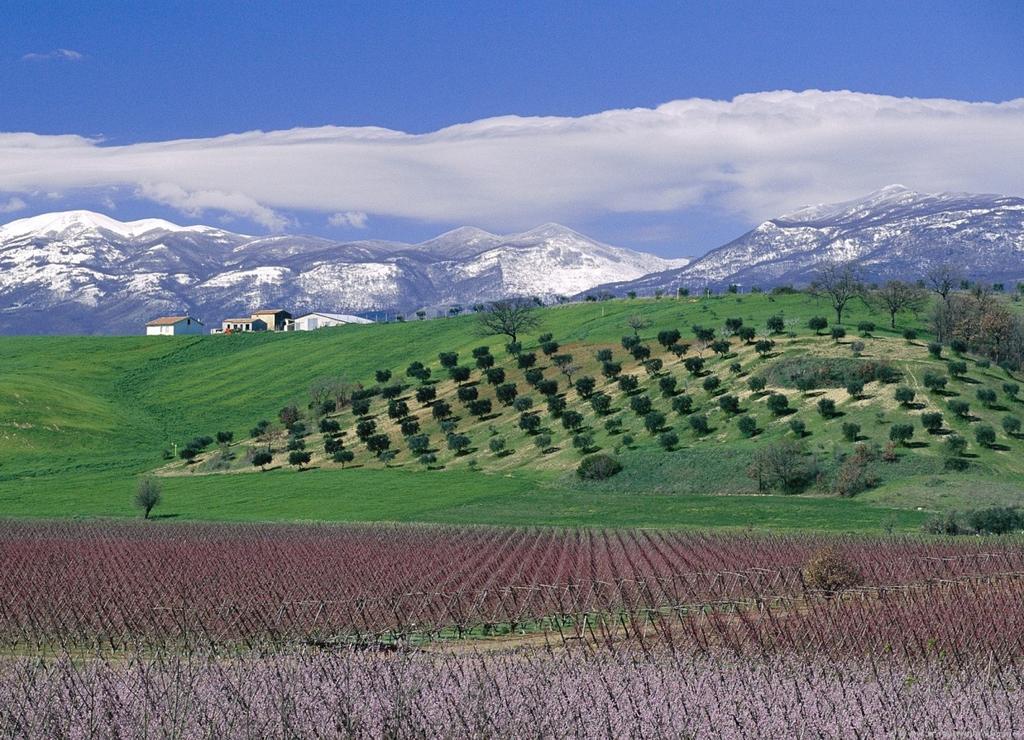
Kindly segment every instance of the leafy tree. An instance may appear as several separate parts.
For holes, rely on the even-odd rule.
[[[180,458],[186,461],[186,463],[190,463],[196,458],[198,454],[197,450],[191,447],[186,446],[180,450],[178,454]]]
[[[901,406],[907,407],[914,401],[916,394],[912,388],[905,386],[900,386],[895,389],[894,396],[896,401],[900,403]]]
[[[697,340],[706,344],[709,344],[715,340],[715,329],[704,327],[700,325],[693,325],[692,329]]]
[[[563,412],[561,419],[563,427],[568,430],[575,430],[582,426],[584,419],[581,413],[571,410]]]
[[[551,448],[552,438],[550,434],[539,434],[534,437],[534,445],[543,453],[547,451]]]
[[[596,382],[594,378],[589,376],[581,376],[576,380],[575,387],[577,392],[582,399],[589,399],[594,392],[596,386]]]
[[[545,396],[552,396],[558,394],[558,384],[557,380],[551,379],[544,379],[535,384],[535,387],[538,392]]]
[[[672,399],[672,408],[675,413],[682,415],[687,415],[693,412],[693,400],[691,396],[687,395],[679,395]]]
[[[658,358],[652,358],[644,361],[643,365],[648,375],[655,376],[663,369],[663,361]]]
[[[660,345],[667,350],[681,339],[681,333],[676,329],[661,330],[657,335],[657,340]]]
[[[233,432],[227,431],[221,431],[216,433],[216,439],[218,443],[222,445],[226,445],[230,444],[233,440],[234,436]]]
[[[780,315],[773,315],[768,318],[766,322],[766,327],[769,333],[774,334],[781,334],[785,329],[785,325],[784,318]]]
[[[674,430],[670,429],[659,435],[658,440],[659,444],[667,451],[672,451],[678,446],[679,442],[678,434]]]
[[[842,426],[843,437],[850,442],[855,442],[860,434],[861,429],[860,425],[854,422],[845,422]]]
[[[946,376],[930,371],[924,373],[922,379],[922,383],[925,387],[934,392],[938,392],[944,390],[947,384],[948,380]]]
[[[441,420],[450,417],[452,413],[452,409],[450,404],[443,400],[437,400],[432,407],[432,415],[435,420]]]
[[[948,363],[948,369],[951,376],[958,379],[967,374],[967,364],[963,361],[952,361]]]
[[[735,335],[743,326],[743,318],[727,318],[725,321],[725,329],[729,335]]]
[[[296,467],[301,470],[305,464],[309,463],[311,459],[311,455],[310,452],[303,450],[294,450],[289,453],[288,460],[289,464]]]
[[[805,422],[799,419],[794,419],[789,422],[790,431],[797,437],[802,439],[806,434],[806,426]]]
[[[340,430],[340,424],[336,419],[320,419],[318,430],[323,434],[337,434]]]
[[[546,396],[546,403],[549,414],[554,418],[558,418],[561,416],[567,405],[565,399],[556,395]]]
[[[469,380],[471,373],[470,368],[465,366],[457,366],[449,369],[449,375],[452,380],[460,384],[464,383]]]
[[[358,422],[356,426],[356,436],[362,441],[364,441],[374,434],[377,428],[375,420],[369,419]]]
[[[632,375],[623,375],[618,377],[618,385],[621,390],[626,393],[629,393],[637,389],[639,384],[638,379]]]
[[[809,319],[808,324],[809,328],[815,331],[816,334],[820,335],[821,331],[828,327],[828,320],[824,317],[816,316]]]
[[[287,442],[287,449],[290,451],[301,450],[305,449],[305,443],[303,439],[295,436],[290,436]]]
[[[818,400],[817,407],[818,411],[821,416],[826,419],[833,418],[836,414],[836,408],[834,399],[823,398]]]
[[[889,439],[893,442],[905,446],[913,436],[914,432],[914,428],[912,424],[904,423],[900,423],[891,425],[889,433]]]
[[[417,402],[418,402],[426,406],[436,399],[436,389],[432,384],[427,386],[423,386],[417,389],[415,395]]]
[[[446,369],[450,369],[458,366],[458,353],[454,352],[441,352],[438,356],[441,366]]]
[[[251,462],[254,467],[260,467],[261,470],[266,468],[264,467],[272,462],[272,454],[267,450],[256,451],[252,456]]]
[[[941,358],[942,352],[942,345],[937,342],[929,342],[927,346],[927,350],[931,356],[937,359]]]
[[[701,436],[705,435],[710,432],[710,426],[707,417],[703,414],[693,414],[688,417],[689,424],[696,435]]]
[[[137,485],[134,502],[137,507],[142,510],[144,519],[148,519],[151,512],[161,502],[161,490],[159,484],[152,478],[143,478]]]
[[[757,481],[759,490],[763,491],[777,489],[785,493],[798,493],[816,476],[816,468],[807,462],[802,443],[787,439],[783,439],[760,447],[755,452],[747,472],[748,476]]]
[[[507,352],[511,355],[518,356],[522,351],[522,344],[518,341],[507,343],[505,347]]]
[[[1011,399],[1016,401],[1020,388],[1018,384],[1011,382],[1007,382],[1002,385],[1003,392]]]
[[[486,416],[492,412],[492,402],[488,399],[480,399],[470,402],[468,407],[471,414],[479,418]]]
[[[838,342],[846,336],[846,330],[844,326],[836,325],[831,328],[831,336],[834,341]]]
[[[931,434],[936,434],[942,429],[944,420],[941,412],[926,412],[921,415],[921,422],[924,429]]]
[[[976,393],[977,400],[987,407],[990,408],[996,404],[997,399],[997,395],[994,390],[987,388],[979,388]]]
[[[518,368],[526,370],[534,367],[536,360],[536,354],[531,352],[532,353],[523,353],[517,356],[517,364]]]
[[[702,385],[705,391],[712,393],[720,387],[720,379],[714,375],[710,375],[704,379]]]
[[[527,383],[533,386],[535,386],[541,382],[544,378],[542,369],[536,368],[531,368],[524,373],[524,377]]]
[[[993,427],[987,424],[981,424],[975,430],[975,437],[978,444],[984,447],[992,447],[996,441],[996,433]]]
[[[486,305],[484,310],[477,314],[477,319],[484,330],[493,334],[503,335],[509,338],[510,343],[517,343],[519,335],[537,328],[540,324],[540,316],[536,313],[537,302],[523,298],[514,298],[504,300],[494,301]]]
[[[401,434],[405,437],[408,437],[417,434],[420,430],[420,422],[415,418],[409,418],[402,421],[400,427]]]
[[[500,385],[505,382],[505,369],[498,367],[491,367],[484,371],[487,381],[491,385]]]
[[[388,409],[388,415],[390,419],[399,420],[409,416],[409,408],[407,402],[400,400],[393,400],[389,402]]]
[[[533,407],[533,399],[529,396],[518,396],[512,404],[513,409],[519,412],[525,412]]]
[[[375,378],[378,384],[383,384],[389,381],[392,376],[391,370],[387,369],[378,369],[375,373]]]
[[[717,354],[721,357],[725,357],[730,352],[731,346],[728,340],[723,339],[712,342],[710,346],[713,352]]]
[[[422,454],[428,450],[430,445],[429,437],[425,434],[417,434],[407,438],[407,444],[411,453],[415,455],[419,455]]]
[[[583,453],[585,453],[594,447],[594,440],[593,435],[587,432],[581,432],[574,435],[572,439],[572,443],[573,447]]]
[[[854,380],[846,383],[846,391],[853,399],[859,399],[863,395],[864,387],[864,382],[860,380]]]
[[[916,285],[898,280],[889,280],[882,287],[871,292],[871,300],[890,315],[890,325],[892,329],[896,329],[896,315],[903,310],[918,311],[924,304],[926,300],[926,295],[923,289]]]
[[[650,325],[648,321],[639,315],[634,315],[627,318],[626,323],[629,328],[633,330],[635,336],[638,336],[640,331],[646,328]]]
[[[678,380],[674,376],[666,375],[659,380],[659,389],[663,397],[671,397],[675,395]]]
[[[287,405],[280,410],[278,416],[281,423],[287,427],[289,427],[300,419],[300,413],[295,405]]]
[[[401,395],[404,389],[401,384],[394,384],[392,385],[386,386],[381,389],[381,396],[385,399],[391,400]]]
[[[625,350],[630,351],[641,343],[641,339],[635,335],[626,335],[620,338],[621,345]]]
[[[965,418],[970,415],[970,408],[968,402],[958,399],[954,399],[949,402],[949,408],[957,417]]]
[[[326,454],[330,455],[342,448],[342,444],[340,440],[332,437],[324,437],[324,450]]]
[[[479,397],[479,391],[477,387],[473,386],[459,387],[456,394],[459,401],[466,404],[475,400]]]
[[[368,450],[379,457],[381,453],[391,448],[391,441],[389,436],[381,433],[372,435],[365,440],[366,445]]]
[[[1007,435],[1012,436],[1010,437],[1016,436],[1020,433],[1021,427],[1021,421],[1017,416],[1007,415],[1002,420],[1002,426]]]
[[[682,357],[689,349],[690,345],[687,343],[674,343],[669,347],[669,351],[678,359]]]
[[[918,334],[916,330],[910,328],[906,328],[903,332],[902,336],[908,343],[917,340]]]
[[[760,393],[766,388],[766,379],[761,376],[754,376],[749,378],[747,383],[750,390],[755,393]]]
[[[661,412],[655,411],[651,411],[645,415],[643,421],[645,428],[650,434],[655,434],[665,427],[665,416]]]
[[[447,446],[449,450],[454,452],[458,455],[465,454],[471,443],[470,439],[467,435],[456,433],[454,433],[447,436]]]
[[[862,321],[858,323],[858,331],[861,335],[866,337],[871,335],[876,330],[876,326],[874,322],[870,321]]]
[[[761,357],[765,357],[772,352],[775,346],[775,341],[768,339],[761,339],[755,345],[755,350]]]
[[[684,362],[684,366],[688,372],[695,376],[700,374],[704,367],[705,361],[699,357],[688,357]]]
[[[367,399],[354,399],[351,404],[352,409],[354,416],[359,417],[365,416],[369,414],[370,406],[370,399],[366,398]]]
[[[784,416],[789,410],[789,404],[788,399],[784,394],[774,393],[769,396],[766,403],[770,411],[776,416]]]
[[[495,394],[498,401],[505,406],[511,406],[516,399],[518,393],[516,383],[505,383],[495,387]]]
[[[613,353],[611,349],[604,348],[598,350],[595,354],[596,360],[601,363],[607,362],[611,362],[613,359]]]
[[[638,416],[643,416],[650,412],[652,407],[651,399],[646,395],[637,395],[630,399],[629,404],[632,411]]]
[[[425,453],[419,456],[418,460],[424,467],[428,469],[437,463],[437,458],[436,454],[432,453]]]
[[[530,434],[535,434],[541,425],[541,418],[535,413],[522,413],[519,419],[518,425],[521,429]]]
[[[340,463],[343,467],[354,460],[354,455],[353,451],[346,449],[340,449],[333,454],[332,460],[337,463]]]
[[[541,348],[542,352],[547,356],[551,356],[558,352],[560,346],[557,341],[552,340],[542,343]]]
[[[735,415],[740,413],[740,405],[739,398],[734,395],[729,394],[721,396],[718,400],[718,405],[724,412],[730,415]]]
[[[621,364],[616,362],[605,362],[602,366],[602,375],[610,381],[616,379],[620,374],[622,370]]]
[[[748,415],[742,415],[737,420],[737,427],[742,435],[748,438],[752,437],[756,434],[758,429],[756,420],[752,417]]]
[[[503,437],[497,436],[489,438],[488,445],[492,453],[498,456],[505,452],[507,446],[506,441]]]
[[[581,479],[588,480],[604,480],[610,478],[618,473],[622,470],[622,465],[616,459],[604,454],[595,454],[582,459],[577,469],[577,474]]]
[[[637,344],[630,349],[630,354],[638,361],[643,361],[650,357],[651,353],[650,349],[647,345],[641,344]]]
[[[611,397],[601,391],[592,395],[589,400],[592,408],[598,415],[604,415],[609,412],[611,405]]]
[[[737,332],[738,338],[747,344],[750,344],[754,339],[756,335],[756,329],[751,326],[742,326]]]

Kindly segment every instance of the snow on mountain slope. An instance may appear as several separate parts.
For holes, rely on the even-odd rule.
[[[181,226],[158,219],[124,222],[84,210],[23,218],[0,227],[0,333],[137,333],[144,322],[157,314],[189,312],[212,326],[228,315],[244,313],[261,304],[284,305],[295,311],[395,312],[480,302],[511,295],[534,295],[547,298],[575,293],[611,279],[632,278],[673,267],[681,263],[596,242],[563,226],[548,224],[524,233],[501,236],[466,226],[417,245],[371,240],[343,243],[317,237],[287,236],[253,237],[204,226]]]
[[[970,278],[1009,283],[1024,279],[1024,198],[956,193],[924,194],[893,184],[860,199],[834,204],[809,206],[765,222],[734,241],[712,251],[686,267],[601,287],[617,295],[632,290],[642,293],[686,287],[722,287],[729,284],[767,287],[775,285],[808,283],[822,264],[856,261],[866,280],[917,279],[937,263],[948,262],[959,266]]]

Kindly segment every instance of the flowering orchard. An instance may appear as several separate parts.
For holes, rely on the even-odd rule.
[[[1024,698],[1024,548],[1017,541],[729,535],[649,531],[297,525],[146,525],[139,523],[2,523],[0,527],[0,732],[6,735],[358,736],[771,735],[1017,735]],[[840,564],[823,579],[813,563]]]

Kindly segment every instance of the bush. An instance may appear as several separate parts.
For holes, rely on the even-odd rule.
[[[847,422],[842,425],[842,432],[844,439],[850,442],[855,442],[860,434],[861,428],[859,424],[852,422]]]
[[[890,428],[889,435],[890,441],[898,444],[905,445],[913,437],[914,431],[913,425],[908,423],[893,424]]]
[[[227,431],[221,431],[216,433],[216,439],[217,443],[223,445],[230,444],[233,440],[233,432]]]
[[[843,590],[858,587],[863,581],[863,577],[853,562],[834,548],[825,548],[815,553],[804,568],[803,573],[804,583],[810,588],[822,591],[830,595]]]
[[[629,404],[632,411],[638,416],[643,416],[649,413],[653,407],[650,398],[645,395],[639,395],[630,398]]]
[[[1002,385],[1003,392],[1012,400],[1017,400],[1017,396],[1021,387],[1016,383],[1011,382],[1007,382]]]
[[[808,327],[818,335],[823,330],[828,327],[828,320],[824,317],[817,316],[809,319],[808,322]]]
[[[672,399],[672,410],[678,414],[683,415],[687,415],[691,413],[693,409],[693,400],[691,396],[687,395],[679,395]]]
[[[858,323],[858,331],[861,335],[865,336],[869,336],[876,330],[876,326],[874,322],[868,321],[862,321]]]
[[[921,415],[921,422],[924,429],[931,434],[937,434],[942,428],[944,419],[942,413],[938,412],[926,412]]]
[[[513,409],[518,412],[525,412],[532,408],[534,403],[532,398],[529,396],[519,396],[513,401],[512,405]]]
[[[836,414],[835,400],[827,398],[821,398],[817,403],[817,408],[820,415],[826,419],[832,419]]]
[[[595,454],[582,459],[577,468],[577,474],[581,479],[588,480],[604,480],[610,478],[622,471],[622,466],[616,459],[604,454]]]
[[[755,452],[747,469],[747,475],[757,481],[759,491],[777,489],[788,494],[796,493],[804,489],[817,475],[817,467],[805,456],[802,443],[784,439],[759,447]]]
[[[756,434],[758,430],[756,420],[752,417],[748,415],[742,415],[737,420],[737,427],[742,435],[747,438],[752,437]]]
[[[702,386],[706,392],[713,393],[720,385],[720,381],[718,377],[714,375],[711,375],[703,380]]]
[[[794,419],[789,422],[789,427],[794,436],[801,438],[806,435],[806,426],[805,422],[799,419]]]
[[[789,405],[788,398],[782,394],[775,393],[770,395],[767,400],[767,405],[770,411],[776,416],[781,416],[785,414],[789,411]]]
[[[977,427],[975,431],[975,436],[977,443],[985,447],[990,447],[994,445],[996,441],[996,433],[993,427],[987,424],[982,424]]]
[[[613,435],[619,433],[622,427],[622,419],[619,417],[613,417],[606,420],[604,424],[604,428],[608,433]]]
[[[659,443],[667,452],[675,449],[679,442],[678,434],[673,430],[670,429],[660,434],[658,438]]]
[[[864,351],[866,347],[865,343],[861,341],[854,341],[849,344],[851,352],[855,357],[859,357]]]
[[[611,397],[602,392],[598,392],[590,397],[590,404],[595,413],[602,416],[608,413],[611,407]]]
[[[646,429],[650,434],[655,434],[664,428],[665,422],[665,416],[661,412],[655,411],[651,411],[644,416],[643,422]]]
[[[723,395],[718,400],[719,407],[726,413],[730,415],[734,415],[740,413],[740,405],[739,398],[734,395]]]
[[[766,322],[766,327],[769,333],[775,334],[782,333],[785,328],[784,318],[779,315],[773,315],[768,318]]]
[[[1007,435],[1011,436],[1015,436],[1019,434],[1021,429],[1021,420],[1017,417],[1011,415],[1007,415],[1002,420],[1002,426]]]
[[[689,423],[693,431],[699,436],[703,436],[710,432],[710,427],[707,417],[703,414],[696,414],[689,416]]]
[[[994,507],[969,512],[967,516],[967,524],[974,530],[980,533],[991,534],[1006,534],[1021,529],[1024,525],[1024,518],[1016,508],[1002,507]]]
[[[957,416],[961,418],[967,418],[970,414],[970,407],[967,402],[959,399],[955,399],[950,401],[948,405],[951,411]]]
[[[987,388],[981,388],[977,390],[976,395],[977,399],[985,406],[990,408],[996,403],[997,395],[994,390]]]
[[[931,517],[922,524],[922,529],[925,533],[937,535],[955,536],[962,533],[962,529],[954,512],[948,512],[942,515],[936,515]]]

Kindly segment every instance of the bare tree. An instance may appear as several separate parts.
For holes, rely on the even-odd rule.
[[[477,314],[481,326],[488,334],[500,334],[509,337],[511,343],[517,342],[519,334],[537,327],[540,323],[540,319],[535,310],[537,305],[536,301],[523,298],[514,298],[490,302],[484,309]]]
[[[926,297],[924,290],[913,284],[898,280],[889,280],[882,287],[872,292],[872,299],[882,308],[889,313],[891,328],[895,329],[895,318],[900,311],[909,310],[916,312],[920,310],[924,304]]]
[[[148,519],[151,512],[160,502],[161,498],[161,491],[158,483],[153,478],[145,478],[140,481],[136,491],[135,500],[136,506],[142,510],[145,519]]]
[[[640,331],[648,327],[649,323],[645,318],[639,315],[631,315],[626,322],[627,326],[633,330],[635,336],[638,336]]]
[[[963,277],[960,269],[948,263],[941,263],[931,268],[926,275],[926,280],[930,290],[940,296],[943,301],[947,303],[950,295],[962,281]]]
[[[854,266],[850,263],[827,265],[820,270],[811,286],[812,293],[827,296],[830,300],[835,311],[838,325],[842,323],[842,314],[849,302],[856,298],[863,298],[865,289]]]

